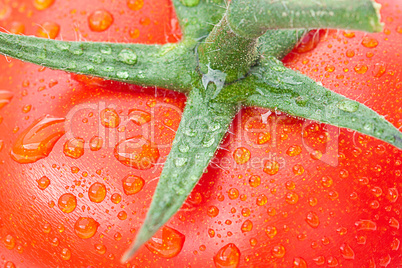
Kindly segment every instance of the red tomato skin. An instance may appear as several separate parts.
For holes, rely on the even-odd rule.
[[[402,190],[401,175],[402,155],[400,150],[369,137],[346,130],[296,119],[280,114],[267,115],[264,109],[245,108],[238,115],[220,150],[188,201],[167,226],[185,238],[176,242],[183,248],[175,257],[166,258],[143,247],[129,265],[120,265],[119,259],[134,237],[144,219],[161,170],[161,164],[146,170],[134,169],[119,162],[114,155],[114,146],[124,139],[142,135],[159,146],[159,164],[166,159],[185,104],[185,96],[162,89],[157,90],[69,74],[2,57],[0,61],[0,89],[12,92],[13,96],[9,104],[0,109],[0,148],[0,265],[7,267],[55,267],[216,267],[215,257],[227,244],[233,244],[241,252],[234,254],[238,267],[292,267],[295,263],[312,267],[328,266],[349,267],[397,267],[402,265],[399,242],[402,238],[399,228]],[[332,90],[362,102],[382,114],[397,127],[402,127],[401,91],[402,83],[402,4],[397,0],[382,0],[384,33],[371,34],[336,31],[324,32],[313,50],[293,52],[283,60],[288,67],[299,70]],[[10,14],[1,19],[0,25],[9,31],[17,22],[24,25],[24,34],[35,35],[39,25],[49,22],[57,23],[61,28],[56,39],[121,42],[156,43],[177,42],[181,36],[171,3],[167,0],[147,1],[139,11],[130,9],[125,0],[110,2],[82,0],[74,8],[69,1],[58,0],[44,10],[36,10],[32,1],[18,0],[4,3]],[[93,150],[87,145],[81,157],[74,159],[63,154],[64,143],[70,138],[66,135],[58,140],[48,156],[33,163],[20,164],[11,159],[10,152],[21,133],[35,121],[48,114],[53,117],[70,119],[71,135],[82,139],[88,144],[95,135],[104,138],[101,149]],[[91,31],[87,16],[98,10],[105,10],[113,14],[113,23],[103,32]],[[86,240],[78,237],[73,227],[81,217],[91,218],[99,224],[94,235]],[[125,195],[122,180],[129,175],[137,176],[146,181],[140,191],[132,195]],[[121,123],[115,128],[103,128],[99,116],[107,108],[115,109]],[[59,197],[67,193],[73,194],[78,201],[72,213],[64,213],[58,206]],[[98,203],[89,201],[89,187],[95,183],[103,183],[106,189],[106,198]],[[142,125],[131,122],[128,115],[133,108],[152,115]],[[273,175],[263,171],[265,161],[276,161],[279,168]],[[239,165],[234,157],[236,148],[246,148],[249,152]],[[42,190],[37,181],[46,175],[51,183]],[[378,45],[372,48],[367,47],[367,38],[376,38]],[[319,161],[311,157],[315,149],[323,152]],[[260,176],[260,183],[250,186],[251,176]],[[242,227],[248,219],[253,224],[246,233]],[[207,213],[213,206],[216,213]]]

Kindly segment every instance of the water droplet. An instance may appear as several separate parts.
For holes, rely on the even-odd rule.
[[[87,239],[93,237],[97,231],[98,227],[99,227],[99,223],[94,220],[93,218],[87,217],[80,217],[76,222],[74,226],[74,231],[79,238],[83,239]]]
[[[362,41],[362,45],[367,48],[374,48],[378,46],[378,40],[370,36],[365,36],[367,37],[364,37]]]
[[[152,237],[150,241],[145,244],[146,248],[156,255],[165,258],[172,258],[178,255],[181,251],[183,247],[185,240],[185,236],[181,233],[174,229],[165,226],[162,230],[162,238]]]
[[[0,109],[2,108],[10,102],[13,97],[13,93],[8,91],[2,90],[0,90]]]
[[[4,268],[16,268],[15,264],[13,262],[9,261],[8,260],[5,264]]]
[[[337,258],[332,256],[329,256],[327,260],[327,263],[328,267],[337,267],[339,264],[339,262]]]
[[[120,203],[122,199],[121,195],[117,193],[113,194],[111,197],[111,201],[116,204]]]
[[[48,8],[53,4],[55,0],[34,0],[34,7],[38,10],[44,10]]]
[[[143,6],[144,4],[143,0],[127,0],[127,5],[131,10],[136,11],[140,10]]]
[[[213,136],[209,136],[211,137],[205,137],[204,142],[203,140],[202,146],[207,148],[212,146],[215,142],[215,137]]]
[[[234,188],[230,188],[232,189],[229,189],[228,194],[229,199],[233,200],[238,198],[239,197],[239,193],[238,189]]]
[[[74,139],[67,140],[64,145],[63,149],[63,153],[67,156],[76,159],[80,158],[84,153],[84,147],[85,141],[81,138],[72,138]]]
[[[366,125],[365,123],[363,127],[364,129],[365,130],[369,132],[372,132],[374,129],[374,124],[372,123],[366,123]]]
[[[90,59],[91,62],[98,64],[100,64],[104,62],[104,58],[100,55],[98,54],[93,55]]]
[[[399,249],[401,243],[399,239],[395,237],[394,237],[392,242],[391,243],[391,250],[396,251]]]
[[[52,238],[54,239],[50,240],[50,244],[55,247],[59,246],[60,243],[58,238]]]
[[[271,251],[272,255],[276,258],[283,258],[286,252],[285,247],[283,245],[279,244],[275,246],[274,246]]]
[[[398,230],[399,230],[400,226],[400,224],[398,220],[394,217],[392,217],[389,219],[389,223],[390,227],[394,228]]]
[[[362,230],[365,231],[374,231],[378,228],[377,227],[376,223],[370,220],[360,220],[355,223],[355,225],[358,231]]]
[[[39,189],[44,190],[50,185],[50,181],[48,177],[44,176],[42,177],[41,178],[37,180],[38,186]]]
[[[359,103],[352,101],[348,100],[344,100],[338,103],[338,107],[340,110],[352,113],[357,111],[359,107]]]
[[[200,0],[180,0],[180,1],[184,6],[189,7],[193,7],[197,6],[200,2]]]
[[[299,155],[302,151],[302,148],[298,145],[293,145],[291,146],[290,146],[286,152],[289,156],[295,156]]]
[[[174,162],[177,167],[181,167],[185,165],[186,165],[187,161],[188,161],[187,158],[176,158],[174,161]]]
[[[121,62],[125,63],[129,65],[133,65],[136,64],[137,60],[137,56],[135,52],[130,49],[124,49],[122,50],[121,50],[117,57],[117,60]]]
[[[383,192],[381,188],[377,186],[373,187],[370,191],[377,197],[380,197],[381,196]]]
[[[115,69],[115,67],[111,66],[103,66],[102,69],[103,71],[108,72],[113,72]]]
[[[39,37],[53,39],[55,39],[58,35],[60,31],[60,27],[59,24],[52,22],[45,22],[37,29],[36,36]]]
[[[129,77],[129,73],[126,71],[118,71],[116,74],[117,77],[121,79],[128,79]]]
[[[71,251],[67,248],[63,248],[60,254],[60,255],[62,259],[67,261],[70,260],[71,256]]]
[[[332,186],[333,184],[333,179],[329,176],[325,176],[321,178],[321,182],[322,186],[327,187],[327,188]]]
[[[152,168],[154,164],[158,161],[159,157],[159,152],[158,148],[149,141],[137,136],[127,140],[123,141],[116,145],[114,152],[116,158],[122,163],[128,166],[138,169],[143,170]]]
[[[96,151],[100,150],[103,146],[103,139],[101,137],[95,136],[91,138],[89,144],[91,152],[92,151]]]
[[[185,153],[189,151],[189,146],[186,144],[183,144],[179,145],[179,151],[183,153]]]
[[[317,228],[319,226],[320,222],[318,216],[315,212],[308,212],[306,216],[306,219],[305,219],[308,224],[313,228]]]
[[[142,190],[143,186],[144,186],[145,182],[142,178],[134,175],[127,175],[122,181],[123,185],[123,189],[126,195],[132,195],[137,193]]]
[[[249,180],[249,184],[250,186],[256,188],[254,187],[258,187],[261,183],[261,179],[260,176],[254,175],[250,177]]]
[[[236,163],[240,165],[243,164],[247,163],[250,159],[251,155],[250,151],[246,148],[244,147],[240,147],[236,149],[233,154],[233,157]]]
[[[107,30],[112,24],[114,20],[112,14],[105,10],[97,10],[90,14],[88,18],[88,23],[91,30],[97,32],[101,32]]]
[[[128,115],[130,120],[137,125],[141,126],[151,121],[151,114],[147,112],[140,110],[136,109],[132,109],[130,110]]]
[[[347,230],[348,232],[347,228],[343,227],[340,227],[336,229],[337,233],[342,236],[347,234]]]
[[[88,191],[88,195],[89,199],[93,202],[98,203],[102,202],[105,198],[107,193],[105,185],[101,183],[95,182],[97,183],[92,184],[89,189]]]
[[[77,200],[75,196],[74,195],[70,193],[66,193],[61,196],[60,197],[58,201],[58,206],[62,211],[66,213],[70,213],[75,210],[77,204]]]
[[[46,116],[36,121],[23,132],[19,137],[15,143],[12,149],[11,154],[12,159],[20,163],[32,163],[47,156],[51,151],[54,145],[61,136],[64,135],[64,123],[65,119],[59,118],[53,118],[47,115]]]
[[[210,206],[209,208],[208,206],[207,215],[210,217],[216,217],[219,213],[219,209],[215,206]]]
[[[288,204],[296,204],[298,202],[299,198],[299,197],[296,193],[288,192],[286,195],[285,199]]]
[[[261,194],[258,198],[257,196],[256,203],[258,206],[262,206],[266,204],[268,202],[268,198],[263,194]]]
[[[11,250],[15,247],[16,243],[15,238],[11,235],[10,234],[6,235],[3,239],[3,242],[7,249]]]
[[[106,253],[106,247],[102,244],[95,244],[94,246],[97,253],[102,255]]]
[[[298,175],[302,175],[304,172],[305,171],[303,166],[299,164],[295,164],[297,165],[294,165],[292,169],[293,173],[297,176]]]
[[[265,231],[268,237],[271,239],[277,235],[277,228],[274,226],[270,226],[266,227]]]
[[[390,255],[388,253],[387,255],[380,258],[379,259],[379,265],[382,267],[386,267],[390,264],[392,259]]]
[[[250,220],[246,220],[242,225],[241,227],[241,231],[244,233],[245,232],[250,232],[253,228],[253,224]]]
[[[124,220],[127,219],[127,213],[124,211],[120,211],[117,216],[120,220]]]
[[[297,257],[295,259],[294,257],[293,264],[293,268],[307,268],[308,266],[306,262],[303,258]]]
[[[101,123],[104,127],[109,128],[115,128],[119,126],[120,122],[120,118],[115,109],[110,108],[106,108],[100,112],[100,117]]]
[[[236,246],[235,244],[231,243],[229,243],[220,249],[214,257],[214,263],[217,268],[237,268],[239,264],[241,255],[240,251]]]
[[[266,173],[270,175],[274,175],[278,173],[279,169],[279,165],[278,162],[269,160],[265,162],[263,171]]]
[[[355,254],[353,250],[348,244],[345,243],[340,246],[340,252],[342,256],[344,259],[353,260],[355,258]]]

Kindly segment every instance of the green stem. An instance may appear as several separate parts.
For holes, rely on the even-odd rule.
[[[224,0],[173,0],[175,11],[185,38],[189,38],[187,37],[198,39],[207,36],[212,29],[215,24],[219,22],[223,15],[226,9],[225,2]]]
[[[237,104],[224,104],[211,102],[206,90],[202,89],[202,85],[200,81],[191,92],[178,130],[169,155],[166,161],[150,206],[146,219],[138,233],[135,242],[125,254],[121,260],[124,262],[131,258],[139,248],[151,238],[157,231],[161,227],[178,211],[204,172],[218,147],[239,107]],[[208,87],[215,87],[211,83]]]
[[[380,5],[371,0],[287,0],[233,0],[230,5],[227,13],[230,26],[234,32],[241,36],[249,38],[256,38],[265,33],[268,29],[323,28],[328,28],[347,29],[374,32],[378,32],[382,31],[382,25],[379,20],[380,16],[379,11]]]
[[[185,41],[177,44],[155,45],[90,42],[73,42],[59,41],[41,38],[0,33],[0,53],[9,56],[25,61],[55,69],[82,74],[101,77],[107,79],[147,86],[156,86],[183,92],[187,92],[191,87],[191,74],[195,69],[197,64],[195,59],[194,50],[195,42]]]
[[[307,77],[297,72],[284,67],[282,63],[270,57],[269,59],[262,61],[260,66],[256,67],[252,70],[252,74],[241,82],[249,91],[254,90],[254,94],[249,94],[244,104],[250,106],[254,106],[263,107],[271,109],[277,109],[292,115],[336,126],[348,128],[367,135],[377,138],[402,149],[402,133],[394,126],[377,113],[363,104],[349,99],[326,88]],[[224,92],[234,90],[229,88],[224,90],[222,96],[224,96]]]
[[[203,74],[207,73],[209,69],[218,70],[226,74],[226,82],[229,83],[244,77],[246,73],[250,70],[250,67],[257,61],[257,38],[250,39],[241,37],[232,32],[228,24],[225,15],[222,20],[217,24],[204,42],[200,45],[198,49],[200,69]]]

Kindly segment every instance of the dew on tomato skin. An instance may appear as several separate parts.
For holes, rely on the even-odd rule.
[[[106,108],[100,112],[100,121],[103,126],[107,128],[116,128],[119,126],[120,122],[120,118],[115,109],[110,108]]]
[[[230,188],[232,189],[229,189],[228,194],[229,199],[233,200],[238,198],[239,197],[239,193],[238,189],[234,188]]]
[[[219,209],[215,206],[211,206],[209,207],[208,207],[207,211],[207,215],[210,217],[216,217],[219,213]]]
[[[6,235],[3,239],[3,242],[6,248],[10,250],[11,250],[15,247],[16,243],[15,238],[11,235],[10,234]]]
[[[8,260],[5,264],[4,268],[16,268],[15,264],[13,262],[9,261]]]
[[[392,259],[390,255],[388,253],[387,255],[380,258],[379,259],[379,263],[380,267],[386,267],[391,263]]]
[[[323,256],[318,256],[314,258],[313,259],[313,260],[316,265],[324,265],[325,263],[325,257]]]
[[[343,34],[346,38],[354,38],[355,37],[355,33],[351,31],[344,31]]]
[[[276,209],[272,207],[269,207],[267,210],[268,215],[271,216],[275,216],[276,214]]]
[[[117,144],[114,150],[114,154],[117,159],[122,163],[128,166],[132,167],[136,169],[144,170],[152,168],[159,158],[159,152],[158,148],[149,141],[141,137],[137,136],[121,142]]]
[[[365,36],[367,37],[364,37],[361,43],[364,47],[369,48],[373,48],[377,47],[379,43],[378,44],[378,40],[370,36]]]
[[[299,198],[299,197],[296,193],[290,192],[288,192],[285,197],[286,202],[289,204],[296,204],[298,202]]]
[[[38,188],[42,190],[45,190],[50,184],[50,179],[48,177],[44,176],[42,177],[41,178],[37,180]]]
[[[105,254],[106,252],[106,247],[102,244],[95,244],[94,247],[97,253],[101,255]]]
[[[353,260],[355,258],[355,254],[352,248],[347,243],[343,243],[340,247],[340,252],[343,258],[349,260]]]
[[[332,186],[333,184],[333,179],[329,176],[325,176],[321,178],[321,185],[328,188]]]
[[[213,258],[215,266],[215,267],[220,268],[235,268],[239,266],[240,258],[241,254],[240,251],[235,244],[231,243],[229,243],[220,249]]]
[[[67,261],[70,260],[71,256],[71,251],[67,248],[63,248],[60,254],[60,255],[62,259]]]
[[[265,232],[267,236],[271,239],[275,237],[277,234],[277,228],[274,226],[268,226],[267,228],[266,226]]]
[[[143,7],[144,3],[144,1],[142,0],[127,0],[127,4],[128,8],[134,11],[138,11],[139,10]]]
[[[256,203],[258,206],[262,206],[266,204],[268,202],[268,198],[263,194],[261,194],[261,195],[257,197],[256,202]]]
[[[127,219],[127,213],[124,211],[120,211],[117,216],[120,220],[124,220]]]
[[[376,200],[373,200],[373,201],[369,203],[369,207],[373,209],[378,209],[380,207],[380,203]]]
[[[329,191],[328,193],[328,197],[333,201],[337,199],[338,199],[339,195],[337,191]]]
[[[279,163],[275,161],[274,161],[269,160],[265,162],[263,171],[269,175],[274,175],[278,173],[279,169]]]
[[[106,30],[112,25],[114,20],[112,14],[109,12],[105,10],[97,10],[95,11],[89,15],[88,20],[88,24],[90,29],[95,32],[101,32]]]
[[[295,156],[299,155],[302,151],[302,148],[298,145],[293,145],[291,146],[287,149],[286,154],[290,156]]]
[[[178,231],[172,228],[165,226],[162,229],[161,239],[157,236],[152,237],[145,245],[148,250],[154,254],[160,257],[169,259],[174,257],[178,255],[181,251],[183,247],[185,240],[185,236]]]
[[[379,78],[383,76],[384,75],[386,71],[386,67],[382,65],[376,64],[373,69],[372,73],[375,78]]]
[[[250,177],[249,180],[249,185],[254,188],[259,186],[261,183],[261,177],[257,175],[254,175]]]
[[[71,158],[76,159],[80,158],[84,153],[84,146],[85,142],[84,139],[80,138],[73,138],[66,141],[63,147],[63,154]]]
[[[45,22],[37,29],[36,34],[37,37],[45,38],[54,39],[58,36],[60,31],[60,27],[59,24],[52,22]]]
[[[296,184],[292,181],[287,181],[285,184],[286,189],[290,190],[294,190],[296,188]]]
[[[339,262],[337,258],[332,256],[329,256],[327,260],[327,263],[328,267],[337,267],[339,264]]]
[[[241,227],[241,231],[244,233],[246,232],[250,232],[253,228],[253,224],[250,220],[246,220],[242,225]]]
[[[388,188],[386,197],[391,203],[395,203],[397,200],[399,196],[399,194],[397,188]]]
[[[55,0],[34,0],[34,7],[38,10],[44,10],[48,8],[53,4]]]
[[[67,194],[63,194],[58,200],[58,206],[62,212],[63,211],[65,213],[70,213],[74,211],[76,207],[77,203],[77,199],[76,198],[73,194],[69,193],[65,193]]]
[[[238,147],[233,153],[233,157],[236,163],[240,165],[247,163],[250,159],[251,155],[250,151],[247,148],[243,147]]]
[[[358,231],[362,230],[363,231],[373,231],[377,230],[377,224],[374,222],[370,220],[360,220],[356,222],[355,221],[355,225]]]
[[[304,172],[305,171],[303,166],[299,164],[297,164],[293,166],[292,170],[294,174],[294,175],[299,176],[297,175],[302,175]]]
[[[381,188],[376,186],[374,187],[370,190],[373,194],[374,195],[377,197],[380,197],[381,196],[383,192]]]
[[[311,154],[310,152],[310,157],[315,160],[319,160],[321,159],[323,154],[318,150],[313,151]]]
[[[144,179],[141,178],[141,177],[133,175],[129,175],[124,178],[123,178],[122,182],[124,193],[127,195],[132,195],[137,193],[142,190],[143,187],[145,183]]]
[[[392,242],[391,243],[391,250],[396,251],[399,249],[401,243],[399,239],[395,237],[394,237]]]
[[[307,268],[308,266],[306,262],[303,258],[297,257],[295,259],[294,257],[293,264],[293,268]]]
[[[101,183],[95,182],[97,183],[92,184],[89,189],[88,192],[88,196],[91,201],[95,203],[99,203],[101,202],[105,199],[107,191],[105,185]]]
[[[65,132],[64,124],[65,118],[54,118],[48,115],[37,120],[25,130],[21,134],[18,138],[13,146],[11,153],[12,159],[19,163],[32,163],[44,158],[49,155],[55,144],[59,139]]]
[[[336,229],[337,233],[342,236],[347,234],[347,230],[348,232],[347,228],[343,227],[340,227]]]
[[[43,232],[46,233],[50,233],[51,229],[51,225],[49,223],[45,223],[43,226]]]
[[[141,126],[151,121],[151,114],[142,110],[136,109],[130,109],[129,112],[128,116],[130,120],[134,123],[139,126]]]
[[[265,144],[271,140],[271,134],[269,132],[259,133],[257,139],[257,145],[258,143],[260,145]]]
[[[197,192],[193,192],[188,196],[187,201],[193,205],[196,206],[200,204],[201,204],[201,203],[203,199],[201,193]]]
[[[313,228],[317,228],[319,226],[320,222],[318,216],[315,212],[310,211],[310,212],[307,213],[305,220],[308,224],[309,225]]]
[[[367,65],[364,65],[358,64],[354,66],[354,69],[356,73],[360,74],[364,74],[366,73],[368,69]]]
[[[55,247],[59,246],[59,239],[58,238],[54,238],[50,240],[50,244]]]
[[[277,245],[276,245],[272,248],[271,253],[275,258],[283,258],[285,256],[286,252],[286,250],[284,246],[280,244],[279,244]]]
[[[394,217],[392,217],[389,219],[389,223],[390,227],[394,228],[398,230],[399,230],[400,224],[398,220]]]
[[[100,150],[103,146],[103,140],[102,138],[98,136],[95,136],[91,138],[89,142],[89,146],[91,151],[96,151]]]
[[[94,220],[93,218],[87,217],[80,217],[76,222],[74,226],[74,231],[79,238],[83,239],[87,239],[93,237],[96,233],[99,226],[99,223]]]
[[[0,109],[7,105],[8,104],[9,104],[12,99],[14,95],[13,93],[5,90],[0,90]]]
[[[122,49],[117,56],[117,60],[121,62],[129,65],[133,65],[137,63],[137,54],[133,51],[130,49]]]

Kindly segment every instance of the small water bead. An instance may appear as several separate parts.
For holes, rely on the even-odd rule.
[[[215,267],[220,268],[237,268],[239,264],[241,255],[240,251],[235,244],[231,243],[229,243],[220,249],[214,257],[214,261]]]
[[[285,256],[286,252],[286,250],[284,246],[280,244],[279,244],[275,246],[274,246],[271,251],[271,254],[276,258],[283,258]]]
[[[63,248],[60,254],[60,255],[62,259],[67,261],[71,259],[71,251],[67,248]]]
[[[91,151],[96,151],[100,150],[103,146],[103,139],[101,137],[95,136],[91,138],[89,142],[89,146]]]
[[[386,197],[391,203],[395,203],[398,199],[399,195],[397,188],[388,188]]]
[[[188,152],[190,148],[189,147],[187,144],[180,144],[179,147],[179,151],[183,153],[184,153]]]
[[[241,214],[245,217],[246,217],[250,216],[251,212],[250,209],[246,208],[243,208],[241,212]]]
[[[183,247],[185,240],[185,236],[177,230],[165,226],[162,230],[162,237],[160,238],[156,237],[152,237],[145,245],[147,249],[156,255],[160,257],[169,259],[174,257],[178,255],[181,251]]]
[[[97,231],[98,227],[99,227],[99,223],[94,220],[93,218],[87,217],[80,217],[76,222],[74,226],[74,231],[79,238],[83,239],[87,239],[93,237]]]
[[[343,111],[352,113],[357,111],[359,107],[359,103],[352,101],[348,100],[344,100],[338,103],[338,108]]]
[[[233,153],[233,157],[236,163],[240,165],[243,164],[247,163],[250,159],[251,155],[250,151],[247,148],[243,147],[238,147]]]
[[[245,232],[250,232],[253,228],[253,224],[250,220],[246,220],[242,225],[241,227],[241,231],[244,233]]]
[[[352,248],[346,243],[345,243],[340,246],[340,252],[343,258],[349,260],[353,260],[355,258],[355,254]]]
[[[308,266],[306,262],[303,258],[297,257],[295,259],[294,257],[293,264],[293,268],[307,268]]]
[[[367,48],[374,48],[378,46],[378,40],[370,36],[365,36],[362,41],[362,45]]]
[[[114,20],[112,14],[109,12],[105,10],[99,10],[95,11],[89,15],[88,20],[89,28],[93,31],[97,32],[101,32],[107,30],[112,24]]]
[[[299,197],[296,193],[288,192],[285,197],[286,202],[289,204],[296,204],[298,202],[299,198]]]
[[[321,178],[321,182],[322,186],[329,188],[330,187],[333,185],[333,179],[329,176],[325,176]]]
[[[15,247],[16,243],[15,238],[11,235],[10,234],[6,235],[3,239],[3,242],[6,248],[10,250],[11,250]]]
[[[250,177],[249,180],[249,184],[250,186],[256,188],[254,187],[258,187],[261,183],[261,177],[257,175],[254,175]]]
[[[20,163],[32,163],[49,155],[55,144],[62,135],[64,135],[64,124],[65,118],[54,118],[48,115],[37,120],[25,130],[21,134],[15,143],[12,149],[11,154],[12,159]]]
[[[206,136],[202,144],[202,146],[208,148],[212,146],[215,142],[215,137],[213,136],[208,137]]]
[[[303,174],[305,170],[303,166],[299,164],[297,164],[293,166],[292,170],[293,172],[296,176],[301,175]]]
[[[263,194],[261,194],[258,198],[257,196],[256,203],[258,206],[262,206],[266,204],[268,202],[268,198]]]
[[[274,238],[277,234],[277,228],[274,226],[268,226],[267,228],[266,226],[265,232],[270,239]]]
[[[50,240],[50,244],[55,247],[59,246],[60,243],[58,238],[52,238],[54,239]]]
[[[368,69],[367,65],[364,65],[359,64],[355,65],[354,69],[356,73],[360,74],[364,74],[366,73]]]
[[[122,179],[123,189],[126,195],[132,195],[137,193],[142,190],[143,187],[145,183],[144,179],[141,178],[141,177],[133,175],[129,175]]]
[[[60,27],[59,24],[52,22],[45,22],[37,29],[36,36],[38,37],[54,39],[58,36],[60,31]]]
[[[391,263],[392,259],[390,255],[388,254],[380,258],[379,259],[379,266],[382,267],[386,267]]]
[[[389,223],[390,227],[394,228],[398,230],[399,230],[400,226],[400,224],[398,220],[394,217],[392,217],[389,219]]]
[[[151,121],[151,114],[142,110],[136,109],[132,109],[130,110],[128,115],[130,120],[134,123],[139,126],[141,126]]]
[[[376,197],[380,197],[381,196],[383,192],[381,188],[377,186],[376,186],[372,188],[371,191]]]
[[[127,213],[124,211],[120,211],[117,216],[120,220],[124,220],[127,219]]]
[[[394,237],[392,242],[391,243],[391,250],[396,251],[399,249],[401,243],[399,239],[395,237]]]
[[[34,7],[38,10],[44,10],[50,7],[55,1],[56,0],[34,0],[33,5],[34,3]]]
[[[314,258],[313,259],[313,260],[315,264],[321,266],[319,265],[324,265],[325,263],[325,257],[323,256],[318,256]]]
[[[265,162],[263,171],[268,174],[270,175],[274,175],[278,173],[279,169],[279,163],[275,161],[273,161],[269,160]]]
[[[5,264],[4,268],[16,268],[15,264],[13,262],[9,261],[8,260]]]
[[[125,140],[116,145],[114,152],[115,157],[122,163],[128,166],[132,167],[136,169],[144,170],[152,168],[158,160],[160,155],[157,147],[150,142],[150,141],[138,136],[137,136],[126,140]]]
[[[77,204],[77,200],[75,196],[74,195],[70,193],[66,193],[61,196],[60,197],[58,201],[58,207],[65,213],[70,213],[75,210]]]
[[[329,256],[327,260],[327,263],[328,267],[337,267],[339,264],[339,262],[337,258],[332,256]]]
[[[0,90],[0,109],[4,107],[5,106],[10,103],[11,99],[12,99],[14,94],[11,92],[4,90]]]
[[[133,51],[130,49],[124,49],[122,50],[121,50],[117,57],[117,60],[121,62],[125,63],[129,65],[133,65],[136,64],[137,60],[137,54]]]
[[[373,231],[377,230],[377,226],[376,223],[370,220],[362,220],[355,222],[355,225],[358,231],[362,231],[360,230],[367,231]]]
[[[210,206],[209,208],[208,206],[207,215],[210,217],[216,217],[219,213],[219,209],[215,206]]]
[[[298,145],[294,145],[290,146],[286,152],[287,155],[291,156],[295,156],[299,155],[302,151],[302,148]]]
[[[85,141],[81,138],[72,138],[74,139],[67,140],[64,145],[63,149],[63,153],[67,156],[76,159],[80,158],[84,153],[84,147]]]
[[[213,238],[215,235],[215,231],[212,229],[208,229],[208,234],[210,238]]]
[[[88,195],[89,199],[93,202],[98,203],[102,202],[105,198],[107,193],[105,185],[101,183],[95,182],[97,183],[92,184],[89,189],[88,191]]]
[[[94,246],[97,253],[101,255],[105,254],[106,252],[106,247],[102,244],[95,244]]]
[[[114,193],[111,197],[111,201],[115,204],[119,204],[121,202],[122,198],[120,194],[116,193]]]
[[[44,176],[42,177],[41,178],[37,180],[38,186],[39,189],[44,190],[50,185],[50,181],[48,177]]]
[[[128,8],[134,11],[138,11],[139,10],[143,7],[144,3],[144,1],[142,0],[127,0],[127,4]]]
[[[84,52],[81,44],[77,43],[72,43],[71,45],[70,43],[68,49],[70,53],[73,53],[71,54],[79,56],[82,55]]]
[[[174,162],[177,167],[181,167],[186,165],[188,161],[187,158],[176,158],[174,161]]]
[[[320,222],[318,216],[315,212],[310,211],[310,212],[307,213],[305,220],[308,224],[309,225],[313,228],[317,228],[319,226]]]
[[[228,194],[229,199],[233,200],[238,198],[239,197],[239,193],[238,189],[234,188],[230,188],[232,189],[229,189]]]

